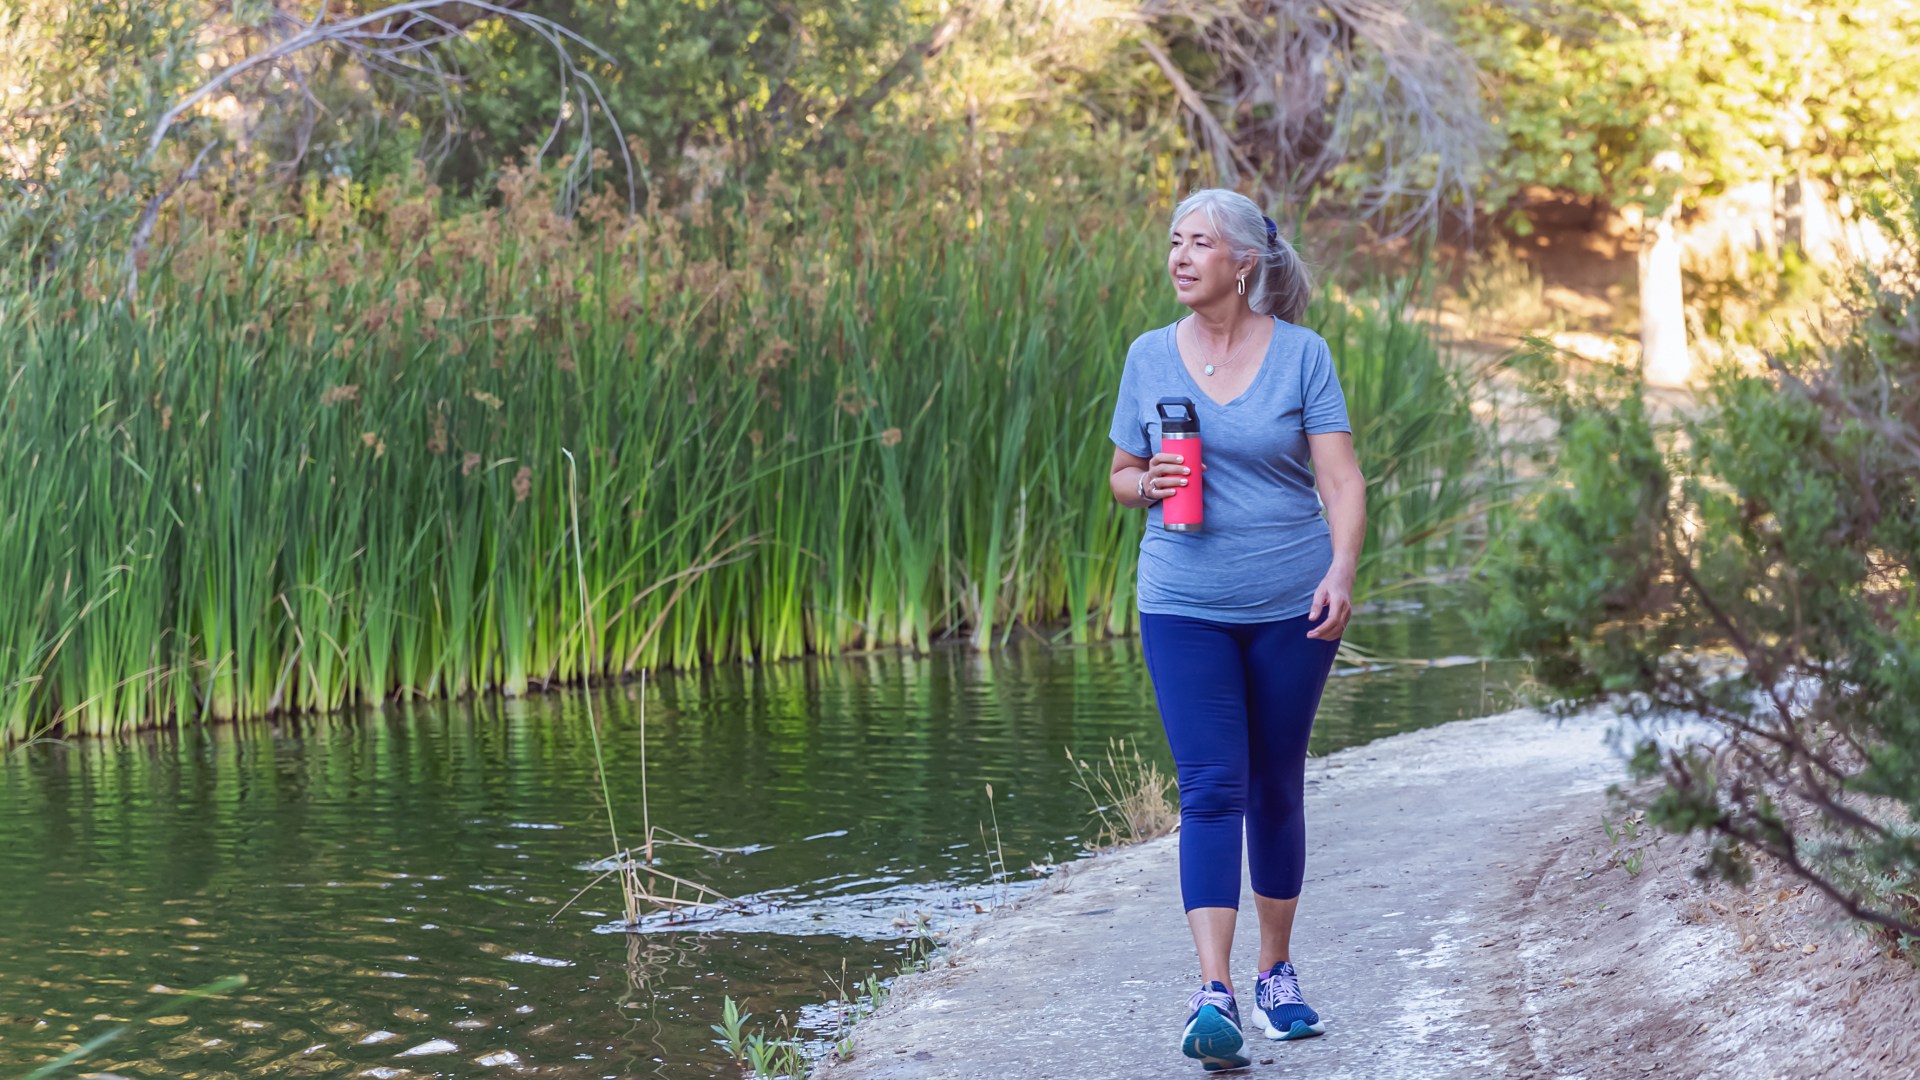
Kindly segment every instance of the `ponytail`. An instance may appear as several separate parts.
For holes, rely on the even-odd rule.
[[[1304,316],[1311,298],[1311,276],[1304,262],[1290,243],[1280,236],[1276,222],[1262,215],[1267,232],[1267,247],[1260,255],[1259,288],[1251,291],[1249,303],[1257,313],[1275,316],[1289,323],[1297,323]]]

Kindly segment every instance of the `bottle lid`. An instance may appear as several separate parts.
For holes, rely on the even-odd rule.
[[[1200,428],[1194,404],[1190,398],[1182,397],[1161,398],[1156,406],[1161,422],[1162,438],[1190,438],[1199,436]]]

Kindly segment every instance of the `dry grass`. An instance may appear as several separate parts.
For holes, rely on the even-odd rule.
[[[1162,771],[1159,763],[1143,756],[1138,746],[1123,739],[1109,739],[1103,761],[1093,762],[1075,757],[1070,747],[1065,753],[1075,770],[1075,783],[1094,804],[1090,814],[1097,816],[1101,824],[1098,838],[1089,845],[1103,849],[1137,843],[1170,834],[1180,821],[1177,799],[1172,796],[1173,778]]]

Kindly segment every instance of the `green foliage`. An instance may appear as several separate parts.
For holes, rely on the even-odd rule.
[[[1665,778],[1649,819],[1680,833],[1701,830],[1770,856],[1821,886],[1857,916],[1898,935],[1920,928],[1920,628],[1914,569],[1920,561],[1920,309],[1920,182],[1908,179],[1898,213],[1877,212],[1902,249],[1884,273],[1861,272],[1843,332],[1783,353],[1764,373],[1728,367],[1716,373],[1701,407],[1668,430],[1652,424],[1634,381],[1542,388],[1561,425],[1561,458],[1525,520],[1495,539],[1489,561],[1494,585],[1483,627],[1496,647],[1537,657],[1540,679],[1577,701],[1619,696],[1637,716],[1693,715],[1713,725],[1718,740],[1703,746],[1640,745],[1634,771]],[[1712,869],[1739,878],[1748,871],[1741,850],[1722,844],[1712,855]]]
[[[1774,255],[1762,249],[1750,252],[1735,264],[1700,274],[1683,268],[1684,289],[1690,310],[1699,312],[1703,335],[1710,340],[1776,351],[1789,347],[1793,336],[1810,316],[1815,316],[1829,292],[1825,273],[1795,245],[1787,244]]]
[[[0,734],[17,739],[56,721],[89,731],[497,689],[506,693],[659,667],[894,645],[920,649],[961,633],[983,648],[1028,624],[1080,641],[1131,630],[1138,519],[1114,507],[1103,480],[1112,450],[1102,437],[1127,339],[1175,313],[1162,274],[1162,212],[1120,180],[975,189],[964,172],[913,191],[814,180],[772,188],[749,214],[711,204],[638,222],[605,197],[569,221],[554,214],[542,174],[509,170],[494,207],[460,210],[414,179],[373,186],[311,180],[295,197],[207,182],[182,190],[130,304],[119,259],[67,264],[51,278],[0,267],[0,456],[19,465],[0,479],[0,576],[24,584],[0,613]],[[1441,562],[1482,492],[1468,391],[1393,290],[1323,298],[1305,319],[1330,339],[1373,491],[1362,588]],[[564,448],[579,459],[587,647],[571,560]],[[1143,208],[1116,225],[1121,193]]]
[[[1639,0],[1578,0],[1520,5],[1469,0],[1445,0],[1458,24],[1456,39],[1490,78],[1491,107],[1506,147],[1489,172],[1484,199],[1496,209],[1527,184],[1601,198],[1614,205],[1645,204],[1657,212],[1676,197],[1705,193],[1748,179],[1791,176],[1798,168],[1845,183],[1882,178],[1920,148],[1920,112],[1910,104],[1920,93],[1920,69],[1909,61],[1920,44],[1920,12],[1911,5],[1862,5],[1825,0],[1791,4],[1775,0],[1688,0],[1680,5]],[[1678,151],[1681,171],[1669,175],[1654,167],[1656,154]]]
[[[139,162],[157,103],[166,101],[198,74],[189,36],[180,29],[195,5],[176,0],[134,5],[58,3],[53,0],[8,0],[0,5],[0,193],[0,248],[11,259],[41,268],[112,225],[130,229],[155,169],[178,164],[166,160],[151,168]]]
[[[1463,2],[1455,13],[1459,43],[1494,80],[1492,114],[1506,144],[1506,158],[1490,179],[1489,202],[1495,205],[1529,182],[1580,195],[1614,195],[1630,190],[1665,143],[1650,123],[1674,89],[1640,25],[1655,8],[1628,0],[1578,0],[1568,4],[1519,7],[1504,3]]]
[[[743,1011],[730,995],[723,998],[722,1021],[709,1027],[719,1036],[716,1042],[749,1080],[807,1080],[822,1049],[791,1036],[771,1036],[759,1026],[747,1030],[753,1014]],[[871,974],[862,982],[850,1001],[840,1001],[834,1035],[824,1050],[840,1061],[852,1059],[852,1030],[858,1021],[882,1006],[891,992],[890,984]],[[925,938],[916,938],[904,971],[924,970],[926,960]]]
[[[1646,625],[1626,619],[1658,576],[1654,530],[1663,515],[1669,485],[1666,464],[1654,441],[1644,402],[1624,377],[1610,381],[1590,398],[1562,393],[1552,379],[1558,360],[1542,342],[1533,356],[1536,394],[1548,404],[1561,435],[1550,484],[1511,525],[1493,538],[1489,557],[1502,587],[1488,594],[1485,615],[1495,642],[1536,656],[1536,677],[1557,690],[1582,699],[1629,688]]]
[[[830,0],[799,4],[668,0],[634,0],[614,5],[563,0],[535,5],[541,13],[593,41],[617,60],[596,70],[609,108],[667,174],[688,149],[737,144],[750,155],[771,152],[808,138],[835,105],[861,91],[938,14],[889,0]],[[501,22],[481,26],[482,55],[476,60],[473,85],[460,101],[478,141],[475,160],[494,162],[544,139],[552,123],[554,92],[562,83],[552,50],[527,32]]]

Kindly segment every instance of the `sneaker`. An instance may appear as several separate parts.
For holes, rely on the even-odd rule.
[[[1323,1034],[1325,1029],[1316,1012],[1305,1003],[1300,990],[1298,976],[1289,961],[1281,961],[1256,979],[1256,1014],[1266,1029],[1267,1039],[1290,1040],[1306,1038]]]
[[[1250,1060],[1240,1052],[1244,1040],[1234,997],[1221,981],[1212,981],[1192,995],[1188,1002],[1191,1014],[1183,1033],[1181,1047],[1186,1056],[1199,1060],[1207,1072],[1214,1072],[1244,1068],[1250,1065]]]

